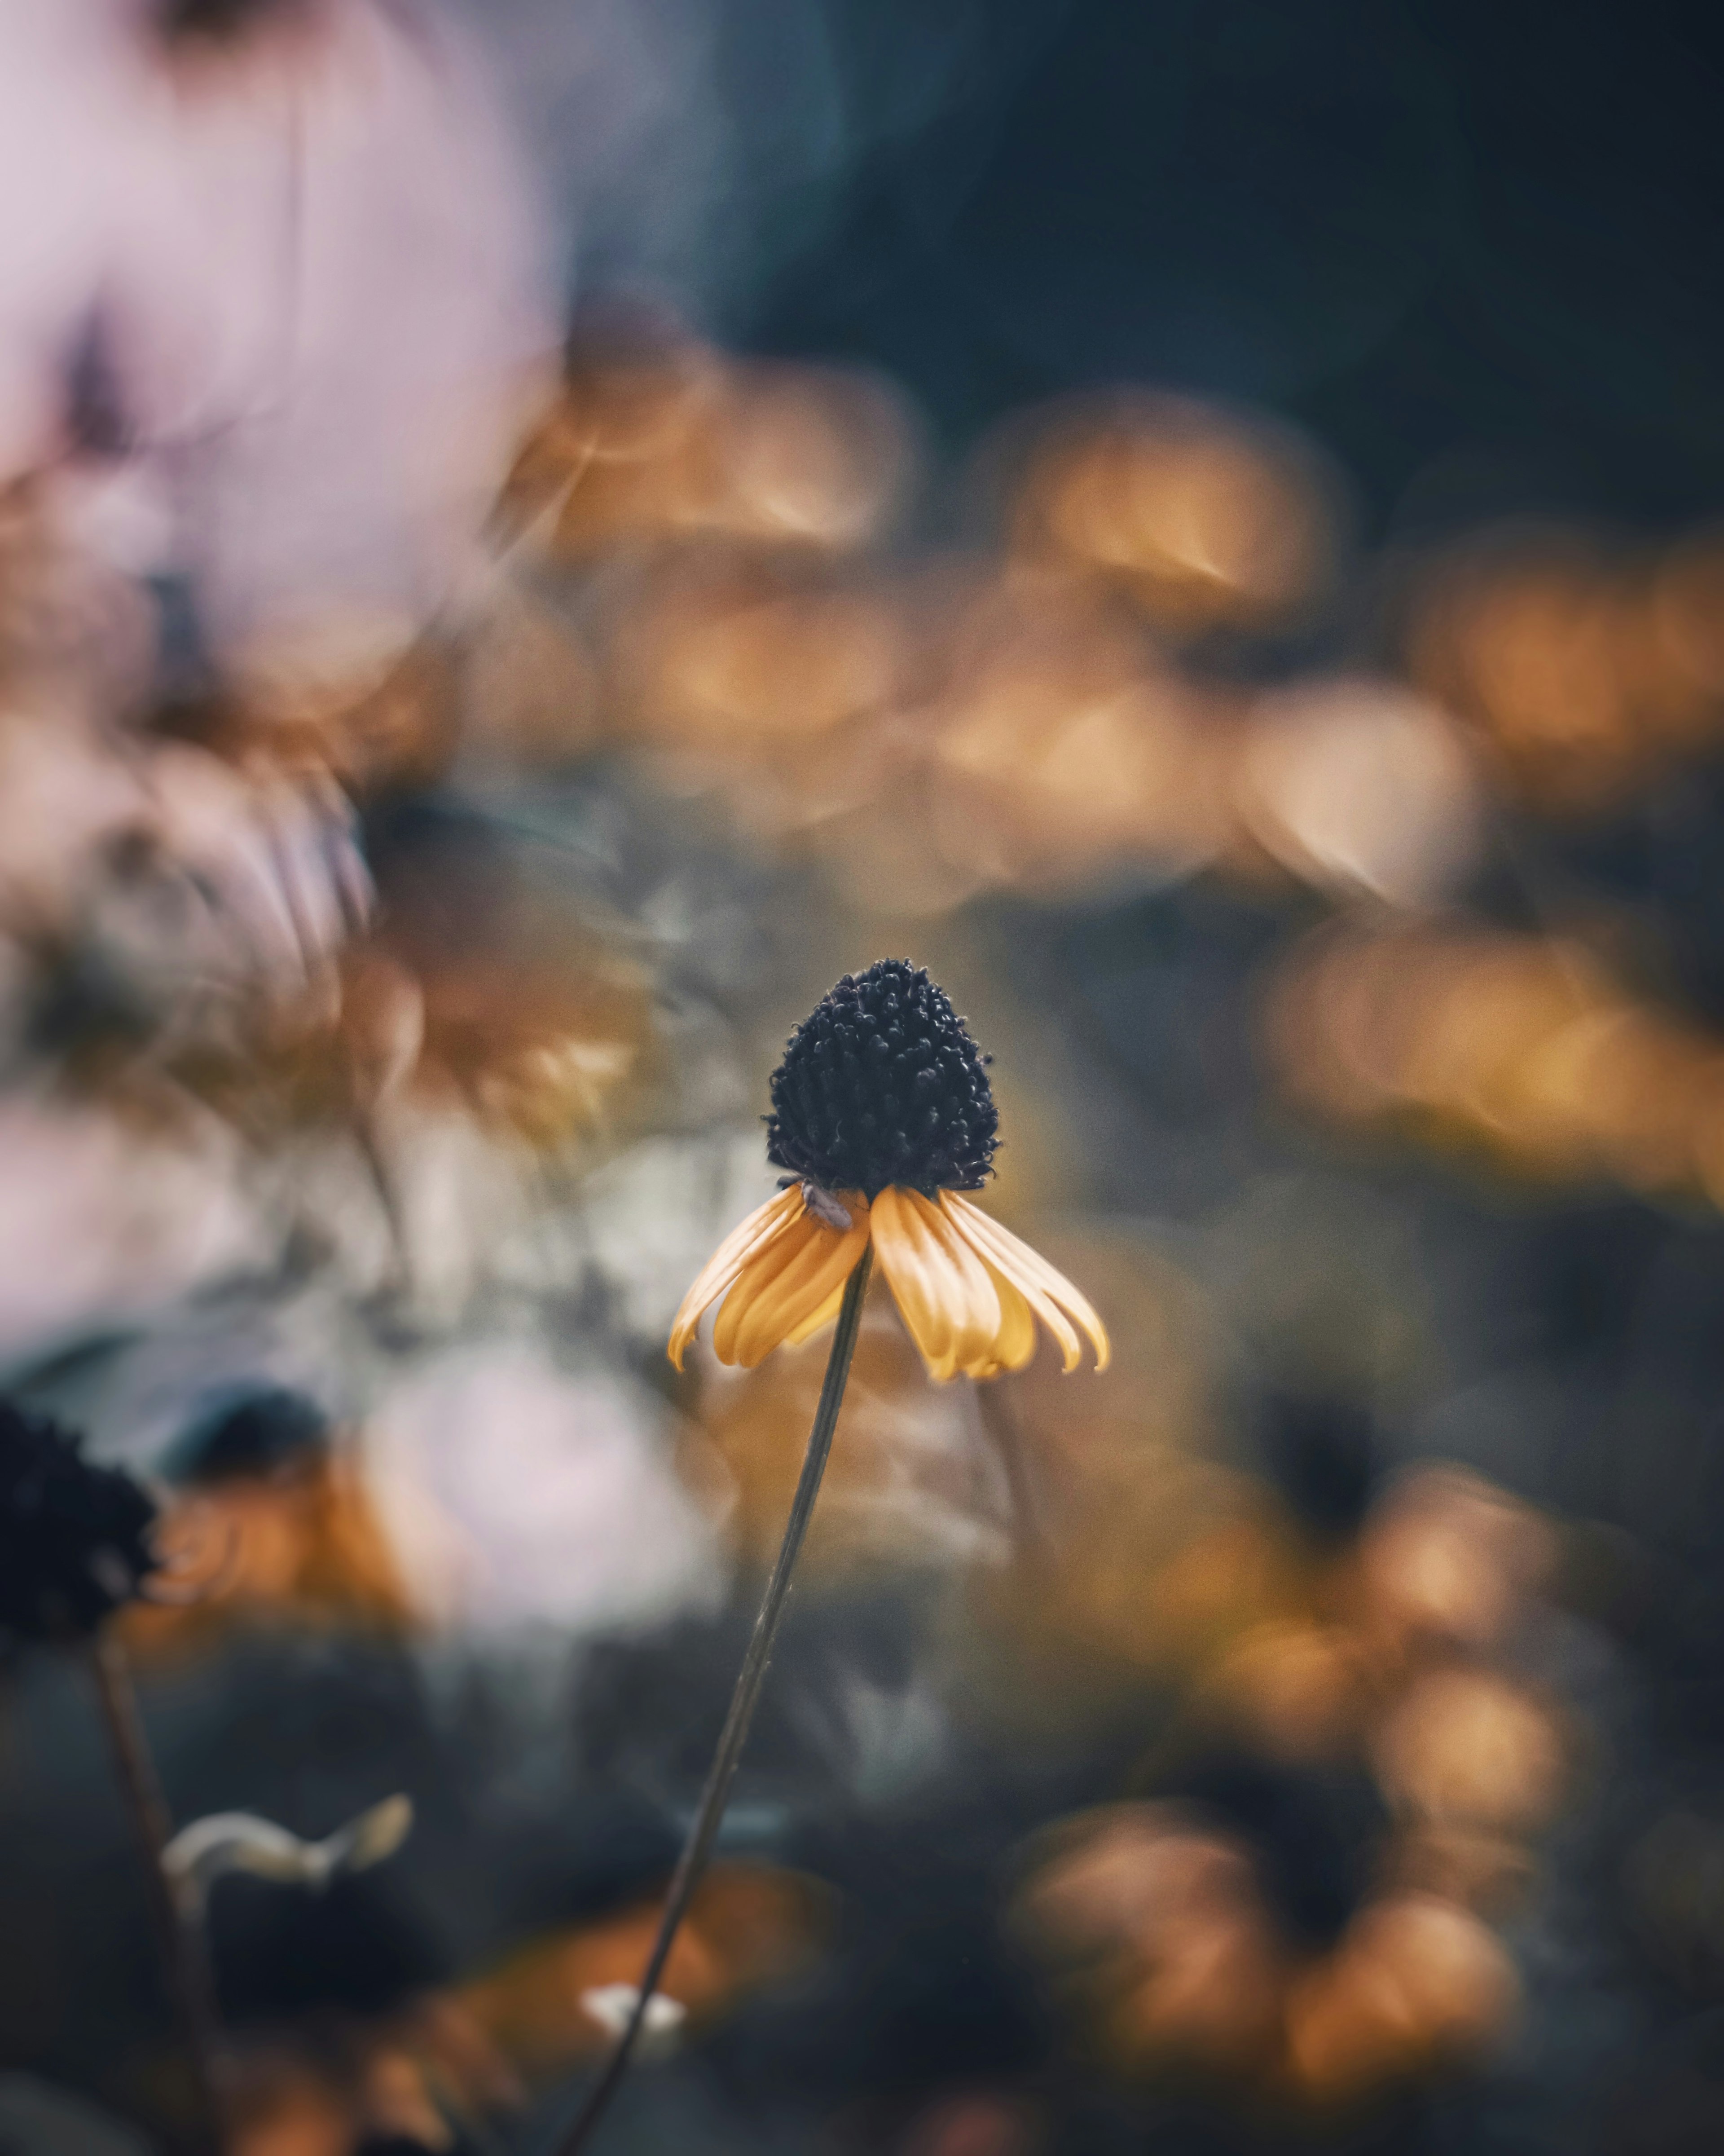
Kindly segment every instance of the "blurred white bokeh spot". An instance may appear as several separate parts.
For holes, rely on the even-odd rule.
[[[382,1517],[412,1592],[434,1620],[490,1632],[550,1626],[579,1634],[659,1621],[686,1609],[713,1606],[725,1577],[714,1531],[672,1471],[665,1411],[647,1394],[612,1373],[564,1372],[541,1347],[518,1342],[451,1351],[425,1363],[385,1399],[367,1427],[366,1458]]]
[[[172,1136],[149,1133],[107,1111],[14,1095],[0,1101],[0,1158],[6,1162],[7,1197],[0,1213],[0,1355],[45,1352],[58,1342],[165,1311],[188,1292],[235,1270],[268,1262],[273,1237],[241,1185],[239,1142],[212,1117],[189,1122]]]

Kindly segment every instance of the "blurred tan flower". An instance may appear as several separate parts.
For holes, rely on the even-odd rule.
[[[1134,2074],[1198,2074],[1240,2102],[1268,2096],[1326,2109],[1350,2104],[1396,2082],[1424,2078],[1498,2044],[1511,2025],[1520,1991],[1512,1962],[1489,1928],[1468,1910],[1434,1895],[1398,1889],[1363,1904],[1326,1951],[1298,1946],[1270,1914],[1251,1855],[1235,1836],[1196,1821],[1174,1804],[1113,1805],[1064,1822],[1039,1838],[1011,1912],[1012,1926],[1043,1961],[1085,2035],[1115,2067]]]
[[[357,793],[431,783],[440,777],[457,749],[459,720],[456,655],[452,638],[423,634],[412,615],[403,610],[328,603],[317,610],[274,618],[229,654],[220,698],[209,721],[223,752],[235,762],[326,771]]]
[[[624,728],[631,737],[656,744],[739,757],[777,752],[885,708],[894,696],[900,668],[898,627],[883,599],[866,589],[721,553],[698,552],[680,556],[648,579],[620,624],[613,649]]]
[[[1357,1561],[1365,1628],[1383,1632],[1398,1645],[1421,1640],[1485,1649],[1506,1639],[1549,1574],[1557,1553],[1552,1526],[1534,1508],[1470,1471],[1442,1464],[1420,1467],[1391,1486],[1373,1507],[1358,1545]]]
[[[1481,843],[1482,789],[1460,732],[1440,708],[1391,682],[1357,676],[1306,681],[1261,698],[1249,709],[1230,770],[1232,804],[1253,838],[1281,865],[1306,882],[1347,896],[1362,893],[1401,906],[1424,906],[1441,900],[1476,860]]]
[[[523,579],[499,577],[485,603],[466,624],[459,649],[459,754],[485,767],[536,770],[572,762],[595,748],[602,739],[599,673],[597,660],[576,623]]]
[[[1216,2072],[1258,2075],[1270,2070],[1277,2041],[1287,1953],[1261,1903],[1249,1859],[1234,1841],[1191,1822],[1174,1805],[1123,1804],[1080,1815],[1051,1831],[1013,1908],[1013,1926],[1061,1970],[1112,2061],[1134,2070],[1167,2063]]]
[[[526,444],[505,491],[500,514],[506,529],[553,519],[547,543],[552,558],[567,565],[705,534],[756,545],[852,551],[878,534],[895,508],[910,476],[913,451],[908,419],[892,391],[870,377],[829,367],[730,360],[695,342],[654,331],[644,336],[598,332],[575,350],[562,400]]]
[[[1285,2005],[1287,2071],[1295,2092],[1323,2106],[1348,2103],[1397,2081],[1421,2076],[1491,2048],[1506,2035],[1519,2005],[1520,1984],[1512,1962],[1490,1928],[1465,1909],[1429,1894],[1400,1893],[1366,1907],[1348,1928],[1333,1953],[1304,1971],[1290,1984]]]
[[[1333,485],[1304,440],[1256,417],[1191,399],[1135,391],[1073,400],[1044,422],[1028,453],[1013,506],[1013,542],[1024,553],[1071,562],[1118,583],[1157,624],[1177,634],[1222,626],[1263,628],[1297,613],[1322,591],[1334,574],[1337,537]]]
[[[1347,1756],[1357,1748],[1373,1699],[1373,1669],[1358,1639],[1343,1626],[1283,1620],[1252,1627],[1203,1672],[1200,1688],[1203,1704],[1213,1712],[1244,1727],[1266,1756],[1285,1762],[1315,1761]]]
[[[1420,1677],[1389,1712],[1374,1736],[1373,1752],[1381,1784],[1392,1804],[1442,1825],[1490,1832],[1525,1835],[1545,1825],[1557,1806],[1568,1772],[1563,1732],[1554,1715],[1520,1686],[1487,1670],[1451,1666]]]
[[[1346,1121],[1397,1126],[1424,1140],[1470,1144],[1497,1165],[1540,1176],[1608,1174],[1640,1191],[1723,1193],[1724,1041],[1679,1015],[1639,1000],[1614,982],[1593,953],[1577,942],[1481,931],[1357,927],[1320,933],[1296,952],[1272,985],[1265,1017],[1272,1051],[1284,1081],[1300,1102]]]
[[[279,1460],[194,1481],[167,1523],[166,1533],[195,1543],[203,1566],[213,1568],[207,1588],[180,1606],[140,1606],[126,1620],[128,1643],[143,1661],[208,1651],[238,1630],[260,1626],[315,1631],[348,1630],[399,1636],[417,1629],[421,1620],[385,1534],[363,1471],[348,1450],[317,1444]]]
[[[1603,534],[1558,526],[1511,525],[1475,537],[1415,571],[1406,651],[1413,677],[1475,726],[1492,752],[1501,779],[1532,805],[1558,813],[1587,812],[1610,801],[1670,762],[1713,744],[1724,729],[1724,686],[1711,614],[1721,579],[1718,534],[1705,528],[1658,554]]]
[[[936,788],[931,803],[936,842],[947,860],[990,882],[1054,890],[1146,867],[1157,874],[1194,866],[1213,852],[1221,835],[1223,805],[1215,791],[1221,746],[1213,704],[1172,673],[1114,602],[1065,578],[1016,569],[961,601],[939,629],[937,685],[915,714],[927,732]]]

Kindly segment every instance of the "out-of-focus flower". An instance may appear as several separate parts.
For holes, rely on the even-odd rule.
[[[598,664],[578,625],[526,580],[500,575],[488,597],[466,624],[459,661],[459,756],[484,768],[537,769],[573,762],[598,747],[602,738]]]
[[[1474,725],[1490,749],[1502,779],[1532,805],[1564,814],[1594,810],[1680,757],[1707,747],[1724,732],[1724,688],[1711,615],[1719,583],[1717,535],[1703,530],[1657,556],[1599,535],[1556,527],[1511,526],[1474,538],[1414,572],[1407,660],[1414,680]]]
[[[1346,1754],[1356,1747],[1371,1703],[1371,1669],[1358,1642],[1344,1626],[1281,1620],[1251,1628],[1204,1672],[1203,1703],[1224,1718],[1242,1722],[1269,1758],[1296,1762],[1313,1762]]]
[[[266,769],[249,775],[191,746],[169,742],[153,750],[143,770],[148,805],[122,855],[95,892],[89,939],[167,1013],[183,1020],[187,1004],[215,997],[280,1007],[313,986],[326,986],[338,952],[369,914],[372,895],[348,802],[336,786],[320,774],[297,780]]]
[[[1013,507],[1013,542],[1023,552],[1077,566],[1118,583],[1161,628],[1184,635],[1219,627],[1266,628],[1307,607],[1334,575],[1337,537],[1334,489],[1303,440],[1259,418],[1188,398],[1125,391],[1074,402],[1043,424],[1025,460]]]
[[[459,1312],[480,1280],[521,1266],[547,1282],[565,1255],[542,1232],[552,1176],[592,1169],[664,1106],[669,1090],[649,973],[627,937],[609,917],[595,919],[563,883],[485,829],[457,819],[454,829],[387,848],[377,927],[349,942],[298,1000],[218,1032],[183,1024],[165,1060],[173,1080],[244,1137],[258,1182],[280,1214],[326,1243],[357,1282],[412,1301],[424,1317]]]
[[[109,1077],[236,1040],[329,998],[337,954],[370,911],[371,887],[346,800],[325,776],[290,777],[267,765],[246,773],[190,743],[140,739],[42,710],[0,715],[0,823],[6,865],[0,875],[0,933],[13,940],[16,978],[8,1019],[38,1061],[95,1065]]]
[[[1295,953],[1271,988],[1267,1015],[1271,1046],[1284,1080],[1300,1102],[1346,1121],[1397,1126],[1427,1140],[1464,1140],[1487,1150],[1492,1160],[1539,1175],[1611,1174],[1637,1190],[1723,1193],[1717,1106],[1724,1043],[1691,1022],[1638,1000],[1612,981],[1593,953],[1578,942],[1483,931],[1424,929],[1342,928],[1316,936]]]
[[[1520,1994],[1513,1963],[1490,1929],[1466,1908],[1434,1895],[1397,1889],[1362,1902],[1326,1946],[1301,1942],[1271,1908],[1259,1864],[1243,1840],[1168,1804],[1131,1804],[1079,1816],[1046,1835],[1014,1906],[1013,1922],[1052,1970],[1090,2039],[1115,2066],[1135,2073],[1199,2072],[1239,2099],[1268,2095],[1329,2110],[1480,2055],[1501,2041],[1511,2023]]]
[[[1394,1707],[1376,1733],[1373,1748],[1381,1784],[1392,1804],[1439,1824],[1484,1831],[1526,1834],[1544,1825],[1557,1804],[1566,1768],[1562,1734],[1552,1713],[1521,1688],[1487,1670],[1449,1666],[1422,1676]]]
[[[1013,1913],[1015,1925],[1056,1963],[1098,2022],[1101,2046],[1116,2061],[1139,2067],[1167,2061],[1227,2072],[1262,2072],[1273,2059],[1287,1953],[1262,1906],[1249,1858],[1238,1843],[1164,1804],[1112,1806],[1061,1825],[1020,1892]]]
[[[185,1493],[182,1507],[201,1548],[222,1553],[204,1590],[182,1604],[133,1610],[127,1619],[128,1638],[145,1657],[177,1654],[208,1645],[247,1625],[336,1627],[396,1634],[410,1628],[418,1619],[360,1466],[348,1450],[332,1444],[329,1418],[316,1404],[295,1393],[265,1389],[224,1400],[192,1426],[167,1457],[167,1473]]]
[[[159,1512],[155,1499],[128,1473],[85,1460],[80,1438],[49,1419],[0,1399],[0,1628],[22,1641],[41,1641],[85,1637],[133,1599],[161,1563],[151,1536]]]
[[[1557,1549],[1552,1528],[1532,1507],[1474,1473],[1444,1465],[1422,1467],[1392,1485],[1373,1508],[1359,1542],[1357,1561],[1365,1627],[1387,1635],[1399,1652],[1411,1644],[1455,1645],[1475,1651],[1491,1649],[1508,1635],[1552,1568]]]
[[[934,834],[942,854],[983,881],[1059,890],[1137,872],[1162,876],[1198,865],[1214,851],[1224,828],[1217,759],[1224,736],[1213,704],[1161,660],[1117,603],[1066,578],[1017,570],[955,608],[939,636],[937,685],[916,716],[927,730],[932,763]]]
[[[1513,1963],[1492,1932],[1469,1911],[1433,1895],[1407,1893],[1388,1897],[1361,1911],[1331,1955],[1295,1979],[1285,2003],[1289,2078],[1298,2092],[1322,2105],[1345,2104],[1403,2079],[1419,2077],[1493,2048],[1512,2025],[1521,1989]]]
[[[628,737],[663,747],[737,758],[777,756],[885,708],[895,696],[900,665],[899,628],[885,601],[866,589],[790,571],[782,565],[702,552],[684,555],[658,570],[629,605],[613,644],[622,725]]]
[[[713,1343],[720,1360],[753,1368],[777,1347],[801,1341],[835,1315],[846,1280],[871,1242],[904,1320],[934,1377],[989,1377],[1026,1365],[1035,1354],[1039,1317],[1062,1347],[1068,1371],[1080,1360],[1080,1326],[1104,1368],[1110,1354],[1106,1333],[1089,1301],[1039,1256],[960,1194],[980,1186],[991,1168],[998,1122],[983,1060],[946,994],[907,961],[884,961],[840,981],[793,1035],[772,1082],[767,1158],[798,1179],[726,1237],[689,1291],[673,1325],[669,1353],[679,1368],[706,1308],[724,1297]]]
[[[460,721],[458,660],[454,637],[420,634],[411,614],[330,602],[314,613],[272,622],[228,654],[220,701],[208,721],[224,755],[249,768],[264,762],[285,769],[329,773],[361,793],[436,781],[458,750]]]
[[[1576,547],[1523,550],[1504,543],[1493,550],[1471,549],[1429,577],[1421,593],[1411,640],[1410,665],[1414,679],[1485,731],[1511,772],[1529,792],[1561,803],[1582,803],[1611,791],[1640,754],[1616,660],[1622,648],[1624,596],[1608,565]]]
[[[824,367],[729,361],[688,340],[597,334],[576,350],[562,402],[526,446],[502,498],[504,526],[555,515],[547,545],[553,558],[574,566],[615,550],[629,551],[705,534],[752,544],[851,551],[876,536],[896,507],[911,471],[911,437],[905,413],[890,391],[871,377]]]
[[[398,855],[382,874],[389,915],[375,946],[381,964],[357,983],[350,1015],[362,1038],[371,1039],[381,1018],[387,1033],[396,1031],[403,976],[412,983],[419,1014],[418,1052],[399,1088],[430,1104],[455,1104],[491,1128],[547,1152],[604,1135],[613,1117],[644,1094],[654,1040],[649,981],[640,959],[608,921],[594,921],[552,880],[539,878],[506,850],[456,839]]]
[[[1481,789],[1456,730],[1441,710],[1393,683],[1357,678],[1303,683],[1261,699],[1249,712],[1234,768],[1232,798],[1248,831],[1276,861],[1305,881],[1347,895],[1358,891],[1400,906],[1426,906],[1445,897],[1477,858],[1480,843]]]

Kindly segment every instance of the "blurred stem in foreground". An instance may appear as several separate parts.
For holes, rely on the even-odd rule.
[[[816,1502],[845,1390],[872,1263],[872,1246],[865,1246],[847,1281],[832,1342],[824,1384],[781,1546],[774,1563],[698,1808],[670,1885],[663,1915],[629,2021],[582,2108],[557,2148],[557,2156],[575,2156],[587,2147],[627,2069],[674,1942],[710,1857],[764,1681],[798,1558]]]
[[[189,2146],[201,2156],[218,2156],[224,2146],[218,2090],[217,2026],[210,1973],[201,1928],[181,1907],[162,1860],[172,1826],[145,1737],[124,1648],[105,1626],[92,1635],[86,1649],[117,1778],[143,1856],[151,1907],[190,2071],[193,2107]]]

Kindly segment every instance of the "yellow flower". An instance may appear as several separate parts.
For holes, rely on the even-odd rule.
[[[983,1062],[943,993],[907,961],[880,961],[860,978],[845,976],[793,1038],[772,1081],[768,1156],[798,1178],[732,1231],[702,1270],[676,1314],[668,1352],[679,1369],[704,1312],[722,1298],[713,1339],[720,1360],[752,1368],[777,1346],[798,1343],[836,1315],[846,1280],[870,1245],[911,1336],[935,1378],[988,1378],[1024,1367],[1034,1355],[1039,1318],[1060,1344],[1068,1372],[1081,1359],[1080,1329],[1104,1369],[1111,1353],[1106,1330],[1090,1302],[1048,1262],[962,1195],[989,1173],[997,1122]]]

